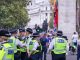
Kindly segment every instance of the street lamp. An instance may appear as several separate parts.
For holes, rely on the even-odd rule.
[[[39,10],[40,20],[40,25],[42,24],[41,21],[42,23],[41,18],[41,10],[39,6]]]

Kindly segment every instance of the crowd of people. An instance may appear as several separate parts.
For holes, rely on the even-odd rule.
[[[46,32],[37,33],[36,31],[35,34],[31,28],[26,28],[28,29],[18,29],[20,30],[15,29],[10,31],[4,30],[0,30],[0,60],[47,60],[47,53],[51,53],[52,57],[52,60],[66,60],[66,55],[68,48],[68,43],[67,39],[68,40],[66,36],[64,36],[62,31],[57,31],[56,34],[52,34],[54,33],[52,31]],[[75,42],[74,44],[76,44]]]

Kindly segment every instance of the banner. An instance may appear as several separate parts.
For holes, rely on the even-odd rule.
[[[53,23],[54,28],[58,28],[58,4],[57,0],[56,1],[55,3],[55,0],[54,0],[55,4],[54,2],[54,17],[53,21],[54,25]]]

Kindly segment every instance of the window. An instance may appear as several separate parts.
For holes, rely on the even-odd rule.
[[[52,16],[52,13],[50,13],[50,16]]]
[[[52,10],[52,7],[50,7],[50,10]]]
[[[32,1],[31,4],[32,6]]]
[[[29,1],[29,5],[32,5],[32,3],[33,2]]]
[[[26,9],[29,11],[30,11],[30,9]]]
[[[45,13],[46,16],[49,14]]]
[[[47,6],[46,9],[47,11]]]
[[[29,5],[29,2],[26,4]]]

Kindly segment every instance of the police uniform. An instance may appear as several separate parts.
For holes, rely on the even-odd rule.
[[[34,33],[33,36],[33,38],[29,45],[29,49],[31,54],[30,58],[32,59],[30,60],[39,60],[39,53],[41,49],[40,46],[40,44],[39,44],[37,39],[35,39],[39,37],[38,33]]]
[[[26,55],[27,47],[25,46],[23,47],[17,47],[20,49],[21,55],[21,60],[26,60]],[[20,33],[19,40],[23,43],[21,44],[25,44],[26,38],[26,36],[22,36]],[[22,33],[26,33],[25,30],[26,29],[19,29],[19,32]]]
[[[29,49],[29,45],[32,40],[32,36],[33,30],[31,28],[27,28],[26,31],[26,39],[25,43],[27,48],[26,59],[29,60],[30,60],[29,56],[30,58],[29,53],[30,53]]]
[[[57,37],[54,38],[50,44],[49,47],[48,52],[50,49],[51,51],[52,56],[52,60],[66,60],[66,54],[67,42],[64,38],[60,37],[62,36],[62,32],[60,31],[57,32]],[[53,50],[51,50],[51,49],[52,49]]]
[[[62,36],[62,37],[68,41],[68,40],[67,36]]]
[[[32,32],[33,32],[31,28],[27,28],[27,30],[23,29],[20,29],[20,32],[26,32],[24,33],[28,32],[28,36],[21,36],[20,39],[21,42],[27,46],[25,47],[21,48],[23,47],[20,48],[21,52],[21,60],[29,60],[28,56],[28,52],[27,51],[29,48],[29,44],[32,39],[31,36]]]
[[[6,41],[4,40],[3,39],[0,43],[0,60],[14,60],[14,50],[12,46]],[[1,36],[8,37],[10,36],[8,31],[2,30],[0,32],[0,39],[1,37]]]
[[[12,30],[11,32],[12,36],[9,38],[8,42],[14,49],[15,56],[14,54],[14,60],[17,60],[15,59],[20,60],[20,48],[19,50],[17,46],[21,47],[25,46],[25,44],[21,44],[23,43],[18,39],[16,38],[17,30]]]

